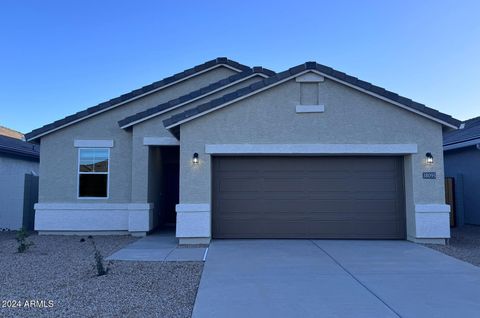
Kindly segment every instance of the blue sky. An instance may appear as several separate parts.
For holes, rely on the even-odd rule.
[[[314,60],[393,91],[463,120],[480,115],[480,1],[246,1],[33,1],[3,0],[0,5],[0,125],[26,132],[60,118],[216,57],[225,56],[251,66],[259,65],[279,71],[310,60]]]

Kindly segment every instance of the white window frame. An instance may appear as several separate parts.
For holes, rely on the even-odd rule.
[[[77,199],[81,200],[85,199],[90,200],[104,200],[109,199],[110,177],[110,173],[111,169],[110,164],[111,164],[110,157],[110,148],[104,147],[81,147],[83,148],[78,148],[77,159]],[[80,179],[80,175],[83,174],[106,174],[107,176],[107,196],[105,197],[82,197],[79,195]],[[80,172],[80,154],[81,150],[100,150],[98,149],[107,150],[108,162],[108,169],[106,173],[104,172],[92,173],[84,172]]]

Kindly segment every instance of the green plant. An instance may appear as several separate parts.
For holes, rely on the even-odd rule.
[[[19,253],[23,253],[31,246],[35,244],[27,239],[29,236],[28,230],[27,232],[26,229],[22,227],[18,232],[16,238],[16,240],[19,244],[17,248],[17,250]]]
[[[95,262],[94,267],[97,273],[97,276],[102,276],[107,274],[109,270],[108,266],[104,265],[104,259],[101,253],[98,249],[93,238],[89,236],[91,240],[94,250],[94,256]]]

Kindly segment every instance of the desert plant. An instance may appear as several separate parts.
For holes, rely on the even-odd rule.
[[[16,240],[19,244],[17,248],[17,250],[19,253],[23,253],[28,250],[29,247],[33,245],[34,245],[34,243],[26,239],[30,236],[29,235],[28,231],[24,228],[22,227],[18,232],[16,238]]]
[[[97,273],[97,276],[102,276],[107,274],[109,269],[104,263],[104,259],[101,253],[98,249],[93,238],[89,236],[91,239],[92,244],[94,249],[94,258],[95,262],[94,267]]]

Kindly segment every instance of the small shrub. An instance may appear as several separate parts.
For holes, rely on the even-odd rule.
[[[34,243],[28,240],[27,239],[29,235],[28,231],[24,230],[26,229],[22,227],[18,232],[16,238],[16,240],[19,244],[17,248],[17,250],[19,253],[23,253],[27,251],[30,246],[34,245]]]
[[[81,237],[80,242],[85,242],[85,240],[86,239],[82,238]]]
[[[96,246],[95,242],[92,237],[92,240],[91,240],[94,250],[94,255],[95,263],[94,267],[97,273],[97,276],[102,276],[107,274],[109,269],[108,266],[104,265],[104,259],[101,253]],[[90,235],[89,238],[91,238]]]

